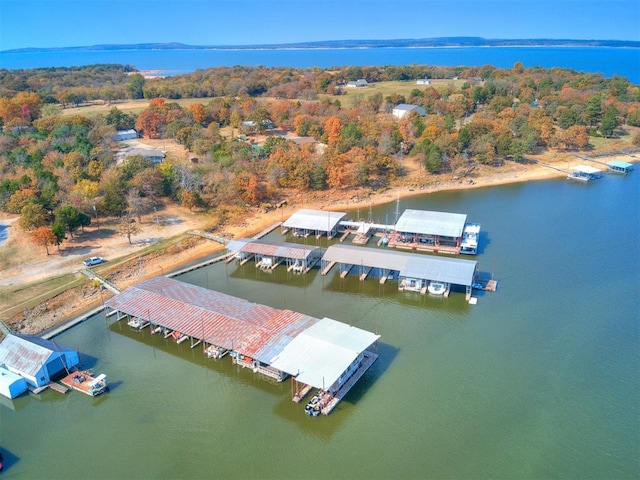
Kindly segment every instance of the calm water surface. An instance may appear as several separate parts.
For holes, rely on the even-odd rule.
[[[166,75],[189,73],[199,69],[237,65],[304,68],[315,67],[327,68],[337,66],[400,65],[419,64],[443,66],[472,66],[493,65],[499,68],[511,68],[515,62],[522,62],[526,67],[567,68],[585,72],[600,73],[607,77],[617,74],[626,77],[636,84],[640,83],[640,48],[584,47],[484,47],[392,48],[265,49],[139,50],[61,50],[53,52],[0,52],[0,67],[10,69],[46,67],[63,67],[104,63],[130,64],[141,70],[160,70]]]
[[[302,406],[290,402],[290,383],[273,383],[232,365],[230,359],[206,360],[200,349],[131,330],[99,315],[56,338],[58,342],[80,350],[83,363],[109,375],[112,391],[96,400],[74,392],[63,396],[53,391],[0,404],[0,443],[6,456],[6,478],[326,478],[637,478],[640,474],[640,346],[639,323],[640,301],[640,171],[624,177],[608,175],[589,186],[559,180],[437,194],[403,200],[400,207],[467,213],[469,220],[483,223],[483,242],[478,258],[480,270],[499,279],[498,292],[480,295],[477,306],[466,305],[463,293],[445,299],[398,292],[395,284],[319,275],[294,276],[279,268],[271,275],[248,265],[241,268],[220,264],[185,275],[179,279],[280,308],[288,308],[318,317],[326,316],[382,334],[378,361],[330,417],[309,418]],[[394,218],[395,202],[372,210],[375,222]],[[362,205],[361,216],[368,217],[368,206]]]

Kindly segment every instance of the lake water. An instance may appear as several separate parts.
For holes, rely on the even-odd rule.
[[[55,338],[57,342],[79,350],[84,364],[108,375],[113,389],[96,400],[74,391],[64,396],[49,390],[38,397],[27,396],[0,404],[0,444],[5,454],[6,478],[304,478],[462,478],[485,479],[544,478],[637,478],[640,474],[640,337],[638,325],[640,308],[640,171],[624,176],[609,175],[588,185],[559,180],[432,194],[400,201],[400,207],[467,213],[469,220],[482,223],[482,240],[478,260],[481,271],[496,275],[498,292],[480,294],[477,306],[468,305],[460,292],[445,299],[398,292],[394,281],[381,286],[376,280],[340,279],[335,271],[323,278],[318,271],[299,277],[279,268],[271,274],[256,270],[252,263],[241,267],[219,264],[184,275],[178,279],[279,308],[286,308],[319,317],[325,316],[382,334],[378,360],[331,416],[312,418],[290,400],[290,382],[273,383],[231,364],[230,359],[208,360],[200,350],[118,324],[100,314]],[[394,218],[395,202],[372,210],[374,222]],[[369,206],[361,205],[360,216],[368,219]]]
[[[0,223],[0,247],[8,238],[8,226],[4,224]]]
[[[445,47],[439,48],[389,48],[303,49],[280,49],[134,50],[111,50],[97,51],[61,50],[54,52],[40,52],[0,53],[0,67],[10,69],[85,65],[101,63],[130,64],[141,70],[159,70],[168,75],[180,74],[213,67],[238,65],[299,68],[316,67],[384,65],[397,65],[420,64],[442,66],[472,66],[493,65],[500,68],[509,68],[519,61],[527,67],[559,67],[594,73],[601,73],[608,78],[615,74],[624,76],[636,84],[640,84],[640,48],[582,47]]]

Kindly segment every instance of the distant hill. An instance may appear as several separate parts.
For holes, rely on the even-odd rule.
[[[175,42],[165,43],[113,44],[52,48],[26,48],[1,51],[6,53],[49,52],[65,50],[79,50],[84,51],[107,50],[194,49],[281,49],[352,48],[375,48],[408,47],[420,48],[433,47],[477,47],[534,46],[564,46],[625,47],[640,48],[640,41],[614,40],[586,40],[564,39],[487,39],[479,37],[441,37],[437,38],[378,40],[337,40],[279,44],[229,45],[191,45]]]

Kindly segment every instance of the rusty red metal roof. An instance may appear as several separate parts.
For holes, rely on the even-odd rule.
[[[305,259],[314,252],[321,252],[321,247],[292,243],[271,241],[256,239],[241,239],[231,241],[226,245],[227,249],[231,251],[249,253],[273,257],[296,259]]]
[[[204,341],[211,344],[229,349],[267,363],[300,332],[319,321],[315,318],[288,310],[280,310],[218,292],[165,277],[158,277],[131,287],[104,303],[109,308],[136,317],[150,321],[153,325],[158,325]]]

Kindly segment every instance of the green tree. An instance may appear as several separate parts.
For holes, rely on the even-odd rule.
[[[637,108],[629,113],[627,117],[627,121],[628,125],[637,127],[640,126],[640,108]]]
[[[442,155],[438,147],[434,145],[432,145],[425,161],[425,166],[427,170],[431,173],[436,173],[440,172],[443,164]]]
[[[615,130],[619,125],[618,121],[618,117],[619,113],[616,107],[612,105],[607,108],[602,118],[600,129],[600,131],[605,138],[609,138],[613,135]]]
[[[90,225],[92,219],[86,214],[79,211],[71,205],[66,205],[54,211],[55,219],[54,225],[56,224],[64,227],[70,234],[73,238],[73,233],[78,227],[82,227]]]
[[[145,79],[140,73],[137,73],[130,75],[129,80],[127,87],[127,93],[129,98],[134,99],[139,99],[144,98],[144,91]]]
[[[584,112],[585,120],[588,125],[593,126],[598,124],[601,118],[602,114],[601,95],[598,94],[594,95],[586,102]]]
[[[117,107],[113,107],[109,112],[105,118],[105,122],[107,125],[111,125],[117,130],[126,130],[135,128],[135,119],[132,114],[128,114],[121,112]]]

